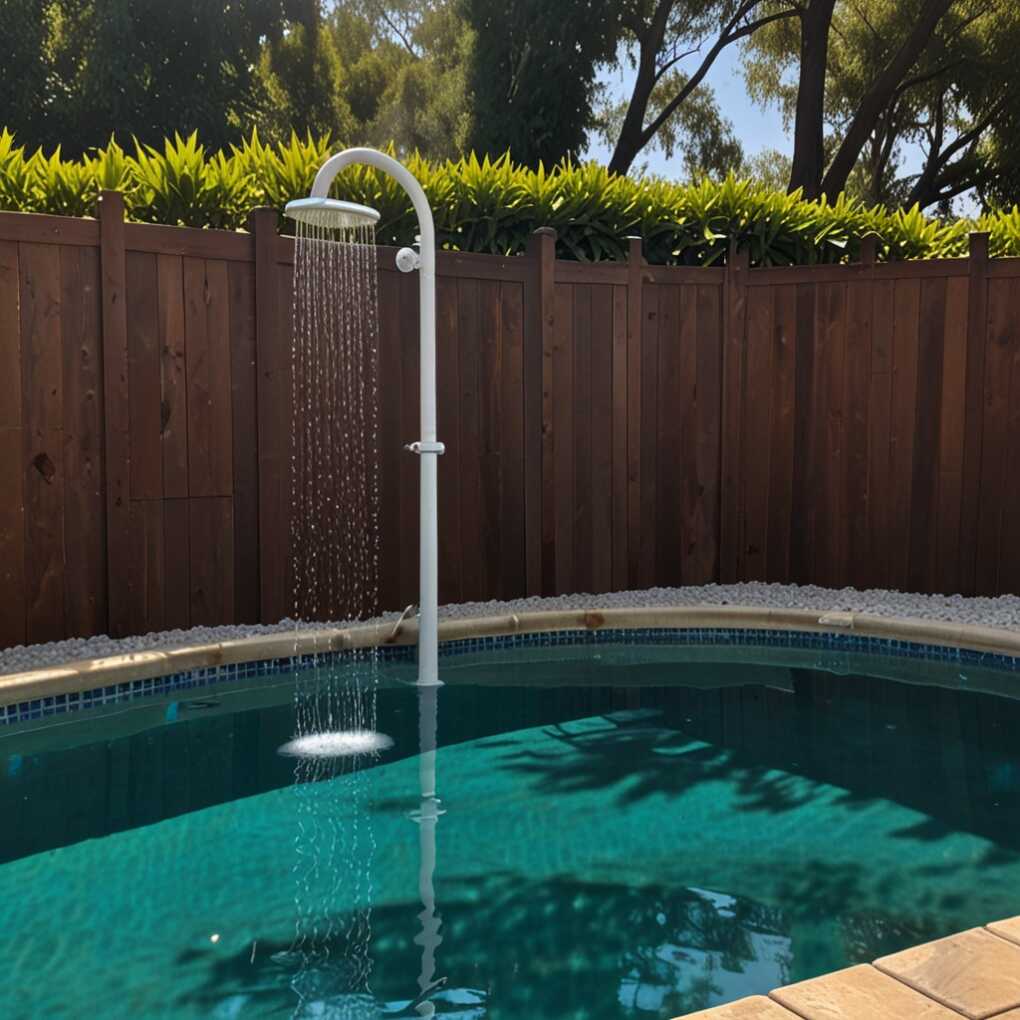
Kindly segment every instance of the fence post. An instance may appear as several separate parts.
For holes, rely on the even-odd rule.
[[[274,208],[261,207],[250,211],[248,228],[251,235],[254,266],[256,325],[256,405],[258,464],[259,618],[263,623],[276,623],[287,614],[290,493],[290,390],[289,339],[283,335],[284,319],[280,313],[277,259],[278,213]]]
[[[966,368],[963,477],[960,528],[960,590],[965,595],[978,594],[978,530],[980,513],[981,453],[983,438],[985,391],[985,364],[987,317],[987,278],[989,233],[975,232],[969,235],[969,269]]]
[[[869,235],[861,239],[860,246],[860,262],[862,266],[869,269],[875,267],[877,256],[877,238],[873,235]]]
[[[124,636],[130,632],[133,600],[130,506],[130,441],[129,384],[125,267],[124,204],[121,193],[103,190],[98,205],[100,248],[102,357],[103,361],[103,403],[106,515],[106,557],[108,604],[108,628],[110,636]]]
[[[525,492],[526,588],[528,595],[552,595],[555,589],[554,554],[555,519],[553,448],[555,440],[552,429],[552,359],[555,323],[555,254],[556,232],[553,228],[543,227],[534,231],[529,239],[528,256],[531,260],[531,294],[528,303],[525,355]]]
[[[724,325],[723,344],[721,462],[719,561],[720,579],[723,583],[737,582],[743,560],[741,519],[742,433],[742,406],[746,358],[745,321],[749,256],[747,249],[739,249],[735,240],[731,240],[725,272],[723,302]]]
[[[624,587],[629,588],[639,584],[641,561],[641,426],[642,394],[641,381],[643,302],[643,259],[642,237],[628,237],[627,287],[627,369],[626,374],[627,398],[627,583]]]

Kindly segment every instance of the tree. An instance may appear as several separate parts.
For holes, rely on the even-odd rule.
[[[817,197],[824,168],[824,100],[829,32],[836,0],[808,0],[800,13],[800,69],[796,102],[794,137],[794,151],[791,168],[790,190],[802,189],[805,198],[812,199]]]
[[[608,0],[515,0],[463,0],[462,14],[476,35],[467,84],[474,98],[474,120],[468,143],[479,155],[497,156],[509,149],[516,161],[531,166],[553,163],[584,148],[588,132],[595,124],[596,67],[613,59],[619,32],[617,12],[620,3]]]
[[[723,49],[739,40],[747,38],[766,25],[792,17],[797,12],[792,0],[628,0],[622,6],[621,27],[636,73],[631,95],[621,121],[619,133],[610,163],[610,171],[623,174],[628,172],[636,157],[666,126],[686,101],[705,102],[702,82]],[[691,73],[683,72],[680,65],[685,58],[698,54],[706,44],[709,49]]]
[[[2,71],[0,71],[0,110],[7,126],[21,138],[32,139],[39,135],[44,117],[48,90],[48,71],[45,48],[49,31],[46,0],[0,0],[0,22],[3,26],[6,44]]]
[[[333,33],[324,29],[319,18],[294,22],[264,45],[258,65],[260,108],[255,118],[261,134],[268,139],[284,140],[294,131],[319,135],[327,132],[340,139],[352,138],[356,133],[357,122],[347,99],[347,76],[341,63]]]
[[[275,32],[283,17],[280,0],[234,0],[229,4],[213,4],[202,0],[74,0],[4,0],[5,38],[13,44],[5,54],[4,117],[19,129],[19,137],[29,145],[60,146],[66,155],[76,155],[107,140],[112,132],[153,143],[174,132],[197,130],[214,147],[238,138],[257,107],[254,76],[263,39]],[[9,32],[8,16],[17,30]]]
[[[971,188],[987,189],[1014,158],[1020,94],[1004,85],[1012,72],[1010,62],[1020,40],[1020,9],[1009,0],[907,0],[893,5],[881,0],[838,0],[830,18],[821,114],[805,111],[800,102],[804,89],[803,42],[804,18],[757,33],[746,50],[745,71],[751,91],[760,101],[778,101],[788,122],[796,118],[794,164],[788,186],[833,197],[844,188],[870,202],[947,206],[954,197]],[[919,147],[924,163],[920,174],[904,175],[903,168],[909,145]],[[816,154],[819,134],[824,137],[821,158],[809,158]],[[1005,140],[1005,146],[992,142],[997,136]],[[789,71],[800,70],[791,84]]]

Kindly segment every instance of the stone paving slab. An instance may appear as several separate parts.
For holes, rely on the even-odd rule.
[[[799,1020],[796,1016],[766,997],[754,996],[715,1008],[687,1015],[681,1020]]]
[[[1020,945],[1020,917],[1015,917],[1011,919],[991,923],[986,926],[989,931],[1002,938]]]
[[[1020,917],[1014,917],[883,957],[871,965],[860,965],[774,990],[768,999],[758,995],[676,1020],[960,1020],[1020,1020]]]
[[[912,948],[875,961],[875,966],[926,995],[956,1010],[971,1020],[985,1020],[1020,1006],[1020,947],[982,929],[972,929],[963,933]]]
[[[774,990],[771,997],[806,1020],[901,1020],[908,1017],[912,1020],[960,1020],[959,1015],[869,965],[861,965]]]

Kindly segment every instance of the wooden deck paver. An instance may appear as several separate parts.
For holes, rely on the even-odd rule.
[[[1020,1006],[1020,947],[982,929],[972,929],[963,933],[912,948],[877,960],[875,966],[932,998],[958,1011],[971,1020],[985,1020]]]
[[[764,996],[753,996],[725,1005],[688,1015],[682,1020],[799,1020],[796,1016]]]
[[[806,1020],[903,1020],[908,1017],[912,1020],[959,1020],[959,1015],[869,965],[860,965],[775,990],[772,994],[773,999]]]

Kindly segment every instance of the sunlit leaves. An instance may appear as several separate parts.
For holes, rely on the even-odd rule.
[[[835,202],[813,202],[734,176],[685,186],[656,178],[634,179],[612,175],[598,164],[563,164],[535,170],[520,167],[506,155],[494,160],[470,157],[441,163],[413,155],[405,163],[422,185],[433,209],[438,240],[444,248],[504,255],[522,253],[534,228],[555,227],[560,257],[586,261],[626,259],[629,235],[641,235],[646,259],[653,264],[718,265],[725,261],[732,240],[748,250],[753,266],[836,263],[858,257],[861,238],[875,235],[882,260],[965,256],[969,230],[989,231],[992,256],[1020,256],[1020,212],[1016,209],[971,220],[943,221],[913,209],[892,211],[841,195]],[[293,227],[281,213],[288,200],[308,195],[317,170],[330,153],[344,147],[325,137],[291,135],[285,143],[265,144],[254,131],[242,145],[210,155],[195,136],[176,135],[158,148],[136,144],[133,156],[114,142],[80,160],[64,160],[59,152],[27,154],[9,131],[0,132],[0,208],[71,215],[91,215],[100,189],[122,190],[128,214],[134,220],[229,229],[242,228],[252,207],[269,206],[280,209],[283,229]],[[334,181],[333,195],[373,207],[381,213],[376,235],[382,244],[407,244],[417,231],[417,221],[406,194],[392,178],[363,165],[353,165]]]

